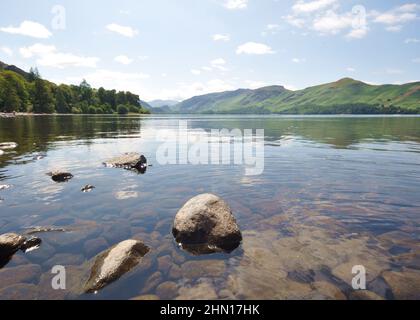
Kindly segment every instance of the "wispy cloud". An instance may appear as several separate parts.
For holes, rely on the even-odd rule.
[[[13,56],[13,50],[10,48],[6,46],[2,46],[1,48],[0,46],[0,51],[7,55],[8,56]]]
[[[407,23],[418,19],[417,11],[420,9],[420,5],[413,3],[411,4],[407,4],[397,7],[385,12],[373,11],[370,12],[370,16],[372,16],[374,24],[375,23],[386,25],[385,26],[386,31],[396,32],[400,31],[403,27],[403,25]]]
[[[224,5],[224,7],[230,10],[246,9],[248,4],[248,0],[225,0]]]
[[[316,32],[320,35],[332,35],[345,34],[346,38],[351,39],[359,39],[363,38],[367,35],[369,30],[366,18],[367,16],[365,8],[362,6],[357,6],[353,7],[352,11],[340,11],[339,1],[335,0],[317,0],[315,1],[299,1],[292,6],[292,13],[283,17],[283,20],[290,25],[297,28],[311,30]]]
[[[25,20],[17,27],[12,26],[4,27],[0,28],[0,31],[11,34],[14,34],[26,36],[43,39],[46,39],[52,36],[52,34],[46,27],[39,23],[31,21]]]
[[[314,1],[307,1],[309,2],[302,1],[298,1],[292,6],[292,10],[296,13],[311,13],[325,8],[330,6],[335,3],[336,3],[336,0],[318,0]]]
[[[121,64],[128,65],[132,63],[133,61],[133,59],[131,59],[125,55],[119,55],[114,58],[115,61]]]
[[[420,40],[416,38],[408,38],[403,41],[407,44],[414,43],[420,43]]]
[[[70,53],[59,52],[54,45],[35,44],[28,47],[23,47],[19,49],[20,54],[25,58],[37,57],[36,63],[42,66],[58,68],[63,69],[69,67],[84,67],[95,68],[100,58],[94,57],[89,57],[81,56]]]
[[[114,32],[123,36],[131,38],[137,35],[138,33],[138,31],[132,28],[132,27],[120,25],[115,23],[112,23],[108,25],[107,24],[106,29],[112,32]]]
[[[230,35],[224,34],[214,34],[212,37],[213,40],[216,41],[221,41],[226,42],[230,41]]]
[[[292,61],[294,63],[302,63],[306,62],[306,58],[293,58]]]
[[[227,71],[227,70],[226,66],[225,68],[226,62],[223,58],[219,58],[212,60],[210,63],[213,68],[223,71]]]
[[[251,42],[247,42],[239,46],[236,51],[237,54],[262,55],[269,54],[273,54],[275,53],[270,46],[267,45],[262,43]]]

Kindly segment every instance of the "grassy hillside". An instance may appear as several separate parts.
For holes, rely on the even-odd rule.
[[[351,113],[361,114],[398,113],[420,113],[420,82],[398,85],[370,85],[347,77],[336,82],[316,86],[296,91],[288,90],[281,86],[273,86],[252,90],[243,89],[227,92],[217,93],[194,97],[184,101],[172,108],[173,112],[192,113],[253,113],[316,114]]]

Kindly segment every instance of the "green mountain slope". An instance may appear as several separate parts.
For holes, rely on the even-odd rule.
[[[340,113],[348,114],[411,113],[420,113],[420,82],[397,85],[370,85],[347,77],[336,82],[316,86],[296,91],[288,90],[281,86],[271,86],[254,90],[244,89],[233,91],[203,95],[186,100],[171,108],[173,112],[188,113],[255,113],[259,114],[270,113],[299,114],[329,114]]]

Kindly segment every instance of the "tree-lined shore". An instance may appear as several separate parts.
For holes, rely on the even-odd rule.
[[[0,67],[0,113],[18,113],[51,114],[55,113],[64,114],[126,114],[130,113],[145,114],[150,112],[141,105],[139,95],[126,91],[107,90],[103,88],[94,89],[84,80],[78,85],[55,84],[42,78],[37,69],[33,68],[27,73],[17,68],[5,68],[3,63]]]

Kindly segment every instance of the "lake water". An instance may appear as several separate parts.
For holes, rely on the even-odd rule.
[[[0,272],[0,299],[22,298],[35,299],[126,299],[134,298],[200,299],[339,299],[365,297],[380,297],[388,299],[420,298],[420,117],[318,116],[157,116],[135,117],[100,116],[43,116],[0,119],[0,142],[17,142],[16,149],[6,149],[0,157],[0,185],[11,185],[0,191],[0,234],[8,232],[24,233],[33,226],[65,228],[68,232],[49,232],[37,234],[43,241],[39,249],[26,253],[18,252]],[[259,175],[245,175],[245,166],[232,164],[219,165],[163,164],[156,159],[156,153],[163,143],[156,138],[162,130],[176,137],[180,120],[188,121],[188,133],[195,134],[201,129],[264,129],[264,171]],[[230,204],[244,237],[241,246],[232,253],[194,256],[178,247],[170,233],[175,214],[189,198],[205,192],[216,193]],[[118,242],[130,238],[142,240],[152,249],[138,267],[96,294],[78,294],[85,278],[87,265],[95,255]],[[139,152],[145,155],[152,165],[145,174],[103,166],[103,161],[126,152]],[[51,289],[51,268],[56,265],[66,266],[67,290]],[[352,268],[361,264],[366,270],[367,292],[355,292],[352,287]],[[67,183],[54,183],[46,173],[56,169],[66,169],[75,177]],[[82,193],[81,188],[88,184],[96,186],[92,192]]]

